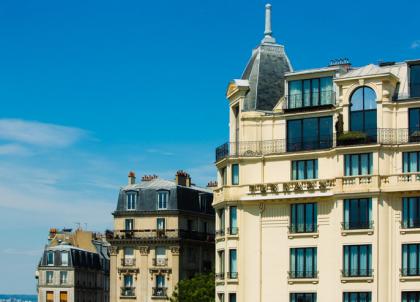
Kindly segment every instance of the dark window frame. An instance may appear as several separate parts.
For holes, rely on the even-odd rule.
[[[372,255],[372,245],[370,244],[363,244],[361,245],[344,245],[343,248],[343,272],[346,278],[347,277],[370,277],[372,274],[372,266],[373,262]],[[357,247],[357,273],[355,274],[352,273],[353,269],[352,268],[352,257],[350,252],[353,247]],[[360,260],[361,258],[361,247],[367,247],[367,255],[366,268],[361,268]],[[348,263],[348,268],[345,267],[346,263],[346,248],[348,251],[347,250]],[[361,270],[366,270],[366,274],[361,274]]]
[[[239,172],[239,164],[237,163],[235,163],[231,165],[231,184],[234,185],[239,185],[240,181]],[[235,181],[235,176],[234,171],[236,170],[237,172],[237,181]]]
[[[317,247],[298,247],[294,248],[290,248],[289,253],[289,260],[290,276],[293,278],[316,278],[317,274],[317,257],[318,253],[317,252]],[[298,252],[299,250],[303,250],[303,268],[306,269],[307,263],[307,251],[311,250],[312,252],[312,256],[311,260],[312,264],[312,271],[299,271],[298,268],[298,263],[297,258]],[[292,254],[294,254],[295,262],[295,267],[292,267]]]
[[[344,199],[343,210],[343,227],[345,230],[364,229],[368,229],[372,228],[372,198],[352,198],[350,199]],[[357,203],[358,221],[352,221],[351,208],[350,204]],[[361,202],[367,202],[367,208],[366,206],[367,213],[367,217],[368,217],[367,221],[361,221],[361,217],[363,217],[366,213],[362,213],[363,208],[361,206]],[[349,221],[346,221],[346,204],[348,204],[349,212]]]
[[[402,251],[401,268],[402,268],[401,272],[403,276],[420,276],[420,243],[410,243],[406,244],[402,244]],[[415,246],[416,250],[415,255],[416,253],[416,264],[417,264],[415,268],[412,268],[410,264],[411,260],[410,255],[410,248],[411,246]],[[407,262],[407,267],[404,267],[404,251],[406,248],[407,256],[406,254]]]
[[[401,296],[402,302],[409,302],[413,301],[413,299],[412,301],[413,297],[415,302],[420,302],[420,291],[403,291]]]
[[[290,302],[298,302],[302,301],[307,302],[316,302],[317,300],[317,294],[315,293],[290,293]],[[305,300],[298,300],[299,298],[303,298]]]
[[[315,202],[313,203],[295,203],[290,205],[291,216],[290,219],[290,232],[293,233],[312,233],[317,231],[317,218],[318,214],[317,203]],[[299,227],[298,220],[299,222],[298,215],[298,207],[303,205],[304,209],[303,213],[304,215],[303,219],[304,223],[304,227],[302,231]],[[307,207],[312,204],[312,219],[313,223],[312,226],[308,226],[307,221]]]
[[[349,127],[350,131],[356,131],[353,128],[352,117],[352,113],[355,112],[362,112],[362,132],[366,133],[370,130],[375,130],[376,132],[377,126],[377,120],[376,123],[376,128],[374,129],[366,129],[366,113],[369,112],[377,112],[377,107],[374,108],[376,109],[365,109],[365,89],[369,89],[373,91],[375,95],[375,102],[377,101],[377,97],[376,93],[374,89],[368,86],[359,86],[351,93],[349,105]],[[363,109],[361,110],[351,110],[353,97],[356,92],[360,90],[361,88],[362,90],[362,99]],[[377,114],[376,117],[377,119]]]
[[[306,160],[294,160],[292,161],[291,170],[292,180],[299,180],[314,179],[318,179],[318,159],[308,159]],[[308,177],[308,162],[312,162],[314,174],[313,178]],[[303,178],[299,178],[299,162],[304,162],[304,176]],[[294,177],[294,172],[296,169],[296,177]]]
[[[402,161],[403,169],[403,173],[411,173],[420,172],[420,151],[411,151],[407,152],[403,152]],[[411,156],[412,154],[416,154],[417,162],[417,166],[416,171],[411,171],[411,161],[410,163]],[[408,171],[406,171],[406,170],[406,165],[407,163]]]
[[[351,153],[353,154],[345,154],[344,157],[344,172],[345,176],[367,176],[372,175],[373,169],[373,153],[355,153],[357,154]],[[362,174],[362,160],[361,160],[363,155],[368,155],[368,174]],[[351,174],[353,173],[352,168],[352,160],[353,156],[358,156],[358,174],[355,175]],[[349,162],[349,169],[350,175],[347,175],[347,171],[346,166],[347,168],[347,162]]]
[[[343,292],[343,302],[371,302],[372,296],[371,292]],[[350,300],[354,294],[357,294],[356,301],[352,300]],[[366,298],[364,299],[362,301],[362,298]]]
[[[322,92],[327,92],[321,90],[321,83],[322,83],[321,79],[331,79],[331,91],[326,91],[331,93],[331,96],[334,92],[333,83],[333,76],[324,76],[326,77],[321,77],[305,79],[297,80],[288,80],[288,108],[290,109],[305,108],[323,106],[328,105],[332,105],[328,103],[322,105],[322,98],[323,100]],[[294,94],[291,93],[291,82],[300,82],[300,93]],[[295,96],[299,96],[300,94],[300,98],[301,106],[291,106],[290,99]],[[309,82],[309,105],[305,105],[305,82]],[[318,88],[317,94],[314,92],[314,82],[317,82]],[[313,98],[316,94],[317,98]],[[314,101],[317,100],[317,103]],[[327,97],[323,97],[327,99]]]
[[[405,228],[420,228],[420,197],[416,196],[412,196],[414,197],[403,197],[402,200],[402,227]],[[416,207],[412,210],[413,209],[412,200],[414,200],[414,203],[417,203]],[[414,216],[415,217],[414,221],[410,221],[410,216]],[[412,215],[410,215],[411,210],[412,211],[417,212]]]

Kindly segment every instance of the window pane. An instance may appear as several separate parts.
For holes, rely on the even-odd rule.
[[[351,98],[351,102],[350,107],[351,111],[359,111],[363,110],[363,88],[359,88],[352,94]]]
[[[311,94],[312,100],[312,106],[318,106],[319,104],[319,79],[313,79],[312,82],[312,96]]]
[[[311,118],[307,119],[303,119],[303,138],[304,144],[303,148],[306,150],[316,149],[317,148],[319,144],[318,137],[318,119],[316,118]]]
[[[332,135],[333,131],[332,124],[332,117],[324,117],[320,118],[319,124],[320,130],[319,128],[320,136],[320,147],[323,148],[327,148],[332,146]]]
[[[361,175],[366,175],[370,174],[370,167],[369,154],[362,154],[360,155],[361,161]]]
[[[304,89],[304,106],[306,107],[311,105],[311,101],[310,103],[311,97],[311,81],[309,80],[305,80],[303,81]]]
[[[290,81],[289,84],[289,108],[298,108],[302,107],[302,82],[300,81]]]
[[[326,77],[320,79],[321,85],[321,103],[322,105],[327,104],[332,104],[333,102],[333,86],[332,77]]]
[[[420,95],[420,65],[412,65],[410,68],[410,96],[413,97],[419,97]]]
[[[355,176],[358,175],[359,175],[359,155],[351,155],[351,175]]]
[[[297,179],[305,179],[305,161],[298,161],[298,170],[297,177],[298,175]]]
[[[373,89],[372,89],[368,87],[364,87],[364,108],[365,110],[376,109],[376,95]]]
[[[357,111],[359,112],[351,112],[350,117],[350,130],[353,131],[364,131],[363,122],[363,112]]]
[[[233,164],[232,167],[232,185],[238,185],[239,183],[239,165],[237,164]]]

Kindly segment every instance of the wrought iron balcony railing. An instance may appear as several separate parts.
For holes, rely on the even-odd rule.
[[[407,277],[408,276],[420,276],[420,265],[419,267],[413,268],[403,268],[400,270],[401,274],[401,276]]]
[[[284,102],[283,109],[286,111],[311,110],[315,110],[320,109],[327,107],[331,107],[335,106],[336,102],[335,92],[331,90],[326,91],[322,91],[307,93],[298,93],[294,94],[286,95],[286,102]]]
[[[135,287],[121,287],[121,296],[126,297],[135,297],[136,293],[135,295]]]
[[[132,257],[126,257],[121,259],[121,265],[124,266],[135,266],[136,264],[136,258]]]
[[[153,258],[152,263],[153,261],[153,266],[167,266],[168,264],[168,258],[164,257],[166,258]]]
[[[344,230],[350,230],[367,229],[372,229],[373,227],[374,222],[372,221],[350,221],[348,222],[343,222],[341,223],[343,231]]]
[[[401,221],[401,228],[405,229],[416,228],[420,228],[420,219],[403,219],[405,220]]]
[[[371,144],[392,145],[396,145],[420,142],[420,128],[402,128],[398,129],[392,128],[378,128],[363,132],[357,131],[350,131],[323,136],[312,139],[306,138],[295,138],[271,140],[249,141],[228,142],[216,148],[215,157],[216,155],[216,162],[228,157],[255,157],[265,155],[273,155],[291,152],[328,149],[341,146]]]
[[[227,275],[228,279],[238,279],[238,272],[227,272]]]
[[[219,230],[215,230],[217,231],[215,233],[216,237],[221,237],[225,235],[225,229],[223,228]]]
[[[149,239],[147,240],[158,239],[187,239],[203,241],[214,241],[214,234],[210,233],[200,232],[181,229],[167,229],[163,230],[149,229],[145,229],[141,230],[114,230],[112,236],[113,237],[108,240],[130,239]]]
[[[289,227],[289,233],[293,234],[302,233],[315,233],[318,231],[318,227],[317,224],[304,223],[300,224],[296,224],[292,223]]]
[[[152,296],[155,297],[167,297],[167,287],[153,287],[152,292]]]
[[[216,273],[215,275],[215,279],[218,280],[224,280],[225,278],[225,272],[219,272],[221,273]]]
[[[228,227],[227,230],[228,234],[231,235],[238,235],[239,229],[238,227]]]
[[[372,277],[373,275],[373,269],[365,269],[360,268],[356,269],[344,269],[341,271],[342,277],[348,278],[355,277]]]
[[[308,270],[304,271],[289,271],[288,273],[289,279],[304,279],[306,278],[311,279],[318,278],[318,272],[314,270]]]

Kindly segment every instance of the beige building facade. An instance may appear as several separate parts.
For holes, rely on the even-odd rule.
[[[130,171],[128,185],[121,188],[116,209],[114,213],[114,230],[109,239],[111,244],[111,267],[110,272],[111,278],[110,295],[111,301],[138,301],[144,302],[169,300],[179,281],[185,279],[190,278],[197,274],[211,272],[214,267],[214,211],[211,205],[213,196],[211,189],[198,187],[191,183],[190,175],[182,171],[178,171],[174,180],[164,180],[154,175],[143,176],[140,182],[136,182],[135,174]]]
[[[265,38],[254,51],[241,79],[234,80],[228,85],[227,96],[229,103],[229,142],[217,148],[218,187],[214,192],[214,206],[216,213],[216,301],[236,302],[275,301],[305,302],[326,301],[361,302],[419,302],[420,296],[420,61],[388,62],[355,68],[346,59],[333,61],[328,67],[294,72],[282,45],[276,44],[271,32],[270,5],[266,9],[266,25]]]

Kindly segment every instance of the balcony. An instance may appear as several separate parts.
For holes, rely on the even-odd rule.
[[[239,232],[239,228],[237,227],[228,227],[227,230],[228,235],[235,236],[237,236]]]
[[[420,229],[420,219],[406,219],[403,221],[401,221],[401,229]]]
[[[417,268],[404,268],[400,270],[401,276],[420,276],[420,267],[415,267]]]
[[[318,283],[318,271],[309,270],[307,271],[288,271],[288,282],[289,284],[300,283],[312,283],[314,284]]]
[[[227,272],[227,278],[231,280],[235,280],[238,279],[238,272]]]
[[[167,266],[168,264],[168,258],[164,257],[166,258],[153,258],[152,261],[153,266],[159,267],[163,266]]]
[[[290,239],[304,237],[311,237],[316,238],[319,236],[318,231],[318,225],[316,224],[305,223],[303,224],[297,224],[293,223],[287,228],[289,229],[288,238]]]
[[[121,261],[121,266],[135,266],[136,264],[136,259],[133,257],[129,257],[125,258],[122,258]]]
[[[143,230],[114,230],[113,235],[109,237],[109,241],[118,240],[170,240],[187,239],[203,241],[210,242],[214,242],[214,234],[194,231],[179,229],[167,229],[163,230],[157,229],[145,229]]]
[[[121,287],[121,297],[134,297],[136,296],[135,291],[135,287]]]
[[[222,237],[226,234],[225,233],[224,227],[223,229],[217,230],[216,230],[215,234],[216,238],[218,237]]]
[[[341,271],[341,281],[342,283],[353,282],[366,282],[370,283],[373,282],[373,269],[344,269],[342,270]]]
[[[152,298],[166,298],[167,296],[167,287],[153,287],[152,290]]]
[[[326,91],[321,91],[309,93],[301,93],[289,95],[285,96],[286,100],[283,104],[283,110],[286,112],[309,111],[327,109],[333,108],[336,104],[336,99],[335,92],[331,90]]]
[[[374,222],[372,221],[352,221],[348,222],[343,222],[341,223],[342,233],[343,236],[354,234],[365,234],[372,235],[373,233],[373,228]]]
[[[215,276],[216,281],[221,281],[225,280],[225,272],[219,272],[221,273],[216,273]]]
[[[317,150],[323,150],[343,146],[376,144],[385,145],[396,145],[420,142],[420,128],[402,128],[398,129],[390,128],[379,128],[363,132],[353,131],[340,133],[312,139],[306,138],[301,138],[269,140],[251,141],[228,142],[216,148],[215,157],[216,155],[216,163],[226,158],[247,157],[254,157],[283,154],[289,152],[293,152]]]

